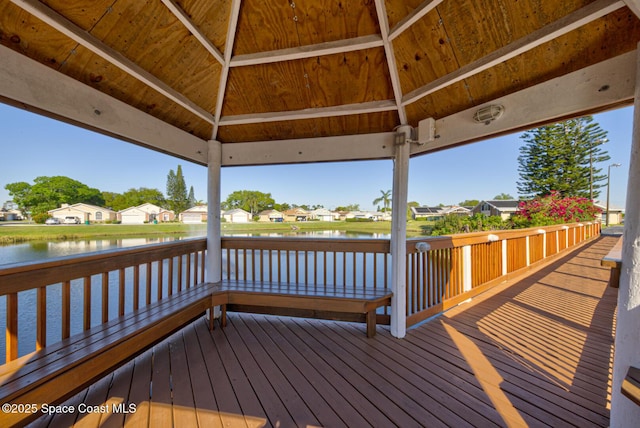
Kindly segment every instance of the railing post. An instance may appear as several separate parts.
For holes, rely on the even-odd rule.
[[[507,239],[503,239],[501,242],[502,250],[501,254],[502,262],[502,274],[503,276],[507,275],[508,271],[508,260],[507,243]]]
[[[471,291],[472,287],[472,268],[471,245],[466,245],[462,247],[462,263],[463,267],[462,272],[462,276],[463,292]]]
[[[406,210],[408,194],[408,177],[410,146],[409,141],[412,128],[406,125],[398,129],[398,137],[396,142],[393,172],[391,239],[390,246],[392,261],[392,286],[393,296],[391,304],[391,311],[390,330],[392,335],[397,338],[403,338],[406,333],[406,303],[407,299],[406,264]]]
[[[221,221],[220,217],[221,205],[221,186],[220,188],[222,154],[221,143],[212,139],[208,145],[208,165],[207,200],[207,241],[206,282],[218,282],[222,280],[222,259],[221,236]],[[220,312],[219,307],[215,307],[213,317],[220,317]]]
[[[526,266],[529,266],[530,264],[530,240],[529,236],[526,236],[525,240],[525,244],[526,262]]]
[[[543,229],[539,229],[537,233],[542,234],[542,259],[543,261],[546,257],[546,231]]]

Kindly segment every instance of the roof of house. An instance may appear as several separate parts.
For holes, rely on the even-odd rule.
[[[511,200],[492,200],[480,201],[479,205],[486,203],[497,209],[497,210],[505,212],[510,211],[517,211],[521,201],[513,199]]]
[[[235,208],[233,209],[227,210],[223,212],[223,215],[233,215],[238,214],[251,215],[250,213],[243,209],[239,208]]]
[[[54,209],[48,211],[48,213],[54,213],[54,212],[66,210],[71,208],[72,209],[89,213],[99,211],[111,212],[115,213],[116,212],[108,208],[101,207],[94,205],[83,203],[78,203],[70,205],[64,205],[58,208]]]
[[[190,208],[182,212],[183,213],[207,213],[208,207],[208,205],[197,205],[195,206]]]
[[[563,118],[597,112],[630,103],[633,98],[637,44],[640,40],[640,8],[637,1],[531,0],[496,2],[399,0],[296,2],[205,0],[150,2],[123,0],[115,2],[84,2],[80,8],[61,0],[0,2],[0,75],[0,95],[5,102],[74,123],[201,164],[208,164],[209,140],[219,141],[224,147],[223,166],[361,159],[389,159],[393,154],[396,127],[407,124],[416,128],[426,119],[419,138],[435,137],[428,143],[411,147],[414,156],[523,129]],[[579,87],[580,97],[572,96]]]

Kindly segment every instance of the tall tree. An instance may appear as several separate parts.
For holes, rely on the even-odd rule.
[[[384,207],[384,211],[387,211],[391,201],[391,190],[387,190],[387,191],[380,190],[381,194],[381,196],[373,200],[373,205],[377,205],[381,203],[382,202]]]
[[[178,165],[176,172],[170,169],[167,179],[167,186],[166,190],[167,202],[169,206],[176,214],[188,209],[188,198],[186,184],[183,175],[181,165]]]
[[[141,205],[145,203],[150,203],[162,207],[166,207],[167,204],[163,194],[160,190],[142,187],[137,189],[132,188],[121,194],[109,192],[102,192],[106,205],[112,209],[117,211],[134,206]]]
[[[512,195],[504,193],[500,193],[502,194],[497,195],[492,199],[496,200],[511,200],[515,199]]]
[[[520,149],[520,154],[518,158],[520,179],[517,184],[518,192],[525,197],[542,196],[557,190],[562,196],[578,196],[590,198],[597,198],[601,184],[607,178],[596,165],[610,159],[606,151],[600,147],[606,140],[607,132],[594,122],[591,116],[574,119],[552,125],[540,127],[526,133],[521,137],[526,142]]]
[[[45,214],[49,210],[57,208],[64,203],[69,204],[84,203],[101,206],[104,206],[104,199],[101,192],[97,189],[91,188],[85,184],[65,176],[42,176],[34,178],[34,184],[30,185],[24,182],[8,183],[5,187],[23,212],[30,211],[32,216]]]
[[[222,204],[222,208],[226,210],[230,209],[239,208],[249,211],[252,215],[256,214],[265,209],[273,209],[275,202],[270,193],[264,193],[257,191],[247,190],[233,191]]]
[[[190,186],[188,197],[187,199],[188,203],[188,208],[194,207],[195,206],[197,201],[196,200],[193,186]]]

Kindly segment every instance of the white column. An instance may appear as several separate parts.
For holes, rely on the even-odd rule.
[[[463,292],[471,291],[472,287],[472,274],[471,251],[471,245],[466,245],[462,247],[463,278],[462,276],[463,288]]]
[[[391,246],[392,266],[392,286],[393,296],[391,304],[391,333],[394,337],[403,338],[406,332],[406,215],[408,192],[408,177],[410,145],[406,140],[411,136],[411,126],[403,126],[398,129],[398,133],[405,133],[405,142],[396,146],[393,171],[392,210]]]
[[[530,264],[530,240],[529,236],[526,236],[525,241],[526,259],[526,266],[529,266]]]
[[[637,426],[640,419],[640,407],[621,394],[620,388],[629,366],[640,367],[640,302],[640,191],[640,123],[640,54],[637,53],[636,79],[634,109],[634,117],[628,181],[627,185],[626,206],[621,274],[619,283],[618,298],[617,328],[615,336],[615,355],[614,359],[611,413],[610,426],[615,428]],[[640,52],[640,44],[637,51]]]
[[[206,282],[219,282],[222,278],[221,221],[220,217],[221,205],[221,189],[220,185],[221,177],[221,162],[222,158],[220,142],[213,140],[209,141],[208,156],[207,205],[208,203],[207,216],[207,245],[206,278]],[[216,306],[214,316],[219,316],[219,308]]]
[[[507,275],[508,271],[508,262],[507,243],[507,239],[505,239],[501,241],[502,249],[501,247],[502,253],[501,251],[502,257],[502,276]]]

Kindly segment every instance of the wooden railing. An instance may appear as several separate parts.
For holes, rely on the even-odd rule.
[[[206,239],[200,238],[191,240],[96,253],[84,256],[73,256],[41,262],[19,264],[0,270],[0,296],[6,296],[6,361],[10,360],[154,302],[204,280]],[[518,230],[413,239],[407,240],[407,323],[411,325],[458,303],[505,279],[510,275],[599,234],[599,223]],[[338,287],[345,289],[392,289],[390,242],[386,239],[246,238],[225,236],[222,240],[222,274],[224,279],[287,283],[295,286]],[[19,324],[28,325],[27,329],[19,329]],[[384,315],[388,315],[388,308],[384,308]]]
[[[310,238],[252,238],[222,237],[223,278],[230,279],[277,282],[281,283],[318,286],[336,286],[346,288],[389,288],[390,265],[389,248],[389,239],[338,239],[326,238],[322,239]]]
[[[475,233],[419,239],[408,239],[407,244],[407,324],[410,326],[447,309],[507,279],[512,275],[578,244],[600,234],[600,223],[575,224],[526,229]]]
[[[82,256],[71,256],[40,262],[21,263],[0,270],[0,296],[5,296],[6,326],[5,355],[8,361],[84,330],[152,303],[204,280],[204,267],[206,240],[201,238],[170,243],[156,244],[128,249],[111,250]],[[18,329],[21,323],[29,324],[29,328]]]

